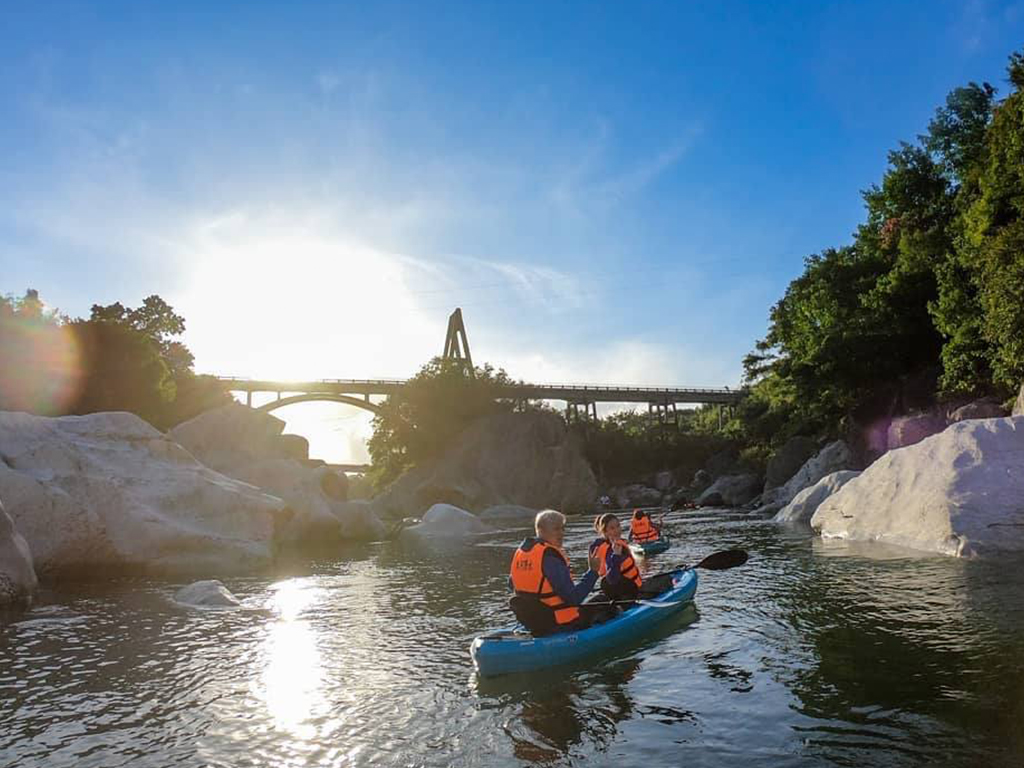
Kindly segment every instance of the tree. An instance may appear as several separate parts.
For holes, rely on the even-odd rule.
[[[463,361],[433,358],[399,392],[388,397],[373,421],[373,434],[368,444],[374,470],[374,482],[379,488],[387,484],[409,468],[438,457],[470,423],[482,416],[511,410],[513,403],[503,398],[504,388],[512,382],[503,370],[495,371],[490,365],[474,368],[475,375],[468,375]]]

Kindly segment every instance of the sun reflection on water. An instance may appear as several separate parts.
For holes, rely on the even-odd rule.
[[[309,620],[302,618],[302,613],[316,601],[318,591],[304,583],[302,579],[293,579],[274,585],[271,607],[280,617],[270,626],[265,642],[266,665],[258,685],[257,695],[265,701],[268,711],[278,728],[304,740],[314,739],[316,735],[314,720],[325,707],[321,658],[315,630]]]

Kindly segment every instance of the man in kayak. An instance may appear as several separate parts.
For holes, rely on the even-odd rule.
[[[648,544],[658,540],[660,537],[660,527],[654,524],[650,517],[649,513],[639,509],[635,509],[632,516],[630,532],[629,537],[630,541],[642,544]]]
[[[520,622],[537,637],[585,628],[595,621],[597,611],[588,609],[581,612],[578,607],[592,590],[598,577],[597,571],[602,563],[594,553],[589,556],[589,569],[577,583],[573,582],[569,563],[562,549],[565,530],[565,516],[554,510],[544,510],[535,517],[536,537],[527,537],[517,549],[511,562],[509,584],[515,594],[510,600],[510,606]]]
[[[594,524],[595,531],[601,536],[590,545],[590,556],[597,555],[601,562],[597,572],[601,577],[600,590],[610,600],[628,600],[635,599],[642,584],[641,575],[627,543],[622,537],[621,524],[617,516],[611,513],[606,513],[597,517]]]

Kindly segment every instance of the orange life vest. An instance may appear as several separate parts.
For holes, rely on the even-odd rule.
[[[540,540],[533,539],[526,542],[517,549],[513,557],[510,569],[510,578],[516,594],[538,598],[540,603],[552,610],[556,624],[561,625],[569,624],[579,618],[579,610],[574,606],[568,605],[553,589],[550,583],[543,573],[542,564],[547,550],[553,550],[569,569],[568,561],[560,549]]]
[[[646,543],[657,540],[660,536],[659,532],[651,522],[648,515],[642,515],[641,517],[632,519],[630,532],[633,540],[639,543]]]
[[[618,542],[622,548],[622,560],[619,567],[621,576],[629,581],[633,581],[638,588],[642,585],[642,580],[637,566],[626,541],[619,539]],[[601,563],[599,570],[599,575],[604,576],[607,570],[606,559],[607,554],[612,544],[606,540],[595,549]]]

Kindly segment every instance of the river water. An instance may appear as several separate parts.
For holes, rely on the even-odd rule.
[[[177,584],[132,578],[45,591],[32,611],[0,617],[0,766],[426,766],[609,765],[622,766],[1024,766],[1024,564],[959,561],[829,543],[740,514],[676,512],[665,521],[675,545],[655,565],[691,562],[714,550],[741,546],[752,554],[747,566],[702,574],[695,605],[649,641],[580,667],[489,681],[476,679],[467,650],[474,634],[508,623],[505,584],[510,553],[523,532],[507,531],[461,545],[375,544],[271,577],[226,580],[247,609],[223,611],[184,609],[170,600]],[[581,557],[592,534],[583,520],[571,522],[567,549]]]

